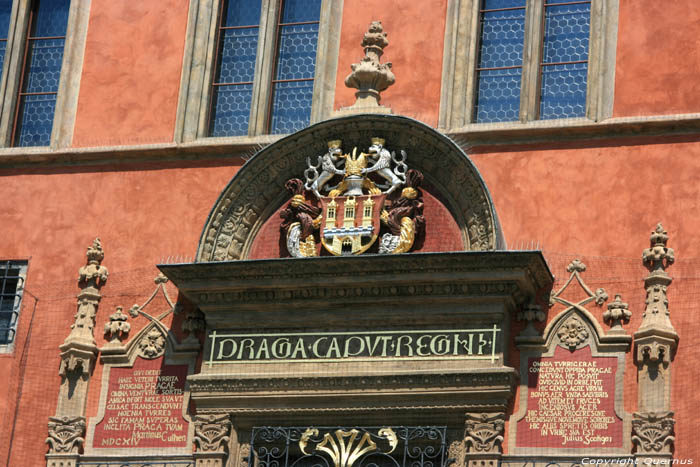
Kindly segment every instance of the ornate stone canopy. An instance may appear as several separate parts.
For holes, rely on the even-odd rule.
[[[478,171],[461,148],[449,138],[426,125],[410,118],[390,115],[354,115],[321,122],[282,139],[261,150],[241,168],[225,188],[216,202],[206,222],[197,252],[197,262],[221,261],[247,259],[253,240],[264,223],[289,197],[285,187],[285,182],[304,173],[306,158],[325,153],[328,141],[342,139],[345,147],[365,147],[374,136],[384,138],[394,148],[405,150],[409,156],[411,167],[421,171],[449,210],[461,232],[463,251],[481,251],[502,249],[504,242],[494,207],[487,189]]]

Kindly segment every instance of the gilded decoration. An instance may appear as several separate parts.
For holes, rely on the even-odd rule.
[[[396,152],[399,158],[401,149],[408,154],[410,167],[422,173],[450,212],[461,233],[461,246],[466,251],[479,251],[494,250],[505,247],[493,205],[482,178],[462,149],[452,140],[428,126],[409,118],[399,116],[362,114],[341,117],[323,121],[284,138],[262,149],[239,170],[222,192],[212,209],[203,230],[197,254],[197,262],[214,262],[247,259],[260,229],[291,197],[285,189],[285,183],[295,174],[305,181],[304,171],[308,169],[306,158],[313,154],[312,162],[317,164],[317,156],[328,152],[328,142],[341,140],[341,154],[351,153],[354,146],[366,153],[371,138],[379,136],[386,140],[387,148],[400,148]],[[316,207],[321,207],[315,195],[305,194],[306,201]],[[314,231],[317,253],[321,247],[319,233]],[[371,173],[370,178],[385,183],[379,175]],[[401,189],[396,189],[389,197],[399,196]],[[286,246],[286,231],[280,242]],[[319,165],[318,174],[323,172]]]
[[[409,252],[424,229],[422,194],[419,189],[424,176],[419,171],[408,169],[406,151],[389,151],[383,138],[373,136],[366,153],[355,147],[348,153],[343,152],[341,139],[327,142],[328,151],[314,161],[307,157],[307,167],[304,173],[306,181],[291,179],[285,185],[292,198],[281,213],[282,221],[281,228],[289,254],[294,257],[309,257],[318,255],[317,243],[321,244],[327,251],[336,256],[360,254],[370,249],[379,237],[380,243],[377,251],[381,254],[397,254]]]
[[[328,455],[332,460],[334,467],[352,467],[355,462],[366,454],[378,451],[377,444],[373,441],[369,432],[364,432],[361,437],[359,429],[344,430],[339,428],[332,433],[325,433],[322,440],[316,443],[314,450],[309,445],[313,438],[319,436],[319,430],[315,428],[308,428],[302,435],[299,444],[300,451],[307,455],[314,451],[321,451]],[[389,441],[390,449],[384,453],[389,454],[395,450],[398,443],[397,434],[390,428],[385,427],[380,429],[377,434]]]

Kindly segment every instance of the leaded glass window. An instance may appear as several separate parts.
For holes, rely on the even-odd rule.
[[[233,136],[246,135],[248,130],[258,43],[261,2],[252,0],[223,0],[219,21],[217,58],[213,83],[209,131],[211,136]]]
[[[590,1],[546,0],[544,7],[545,16],[544,25],[544,39],[542,57],[541,74],[540,119],[549,119],[585,116],[591,3]]]
[[[50,144],[52,128],[63,57],[70,0],[34,0],[30,14],[29,32],[25,45],[25,55],[13,135],[13,141],[16,146],[44,146]]]
[[[474,107],[474,121],[478,123],[516,121],[521,118],[521,105],[529,106],[529,102],[536,104],[536,110],[528,112],[528,118],[548,119],[582,117],[586,116],[586,102],[589,42],[591,14],[591,0],[540,0],[541,4],[526,8],[526,0],[481,0],[480,17],[480,36],[478,59],[476,63],[476,88]],[[530,70],[537,83],[535,100],[521,99],[523,76]],[[527,18],[542,27],[525,35]],[[524,51],[528,45],[533,54],[531,59],[524,60]],[[542,14],[542,22],[535,21],[531,16]]]
[[[282,6],[277,37],[278,44],[272,83],[273,89],[270,122],[270,132],[274,134],[291,133],[308,125],[310,121],[320,16],[321,0],[284,0]]]
[[[5,53],[7,45],[7,41],[9,32],[9,26],[12,7],[12,0],[0,0],[0,71],[1,73],[4,63]]]
[[[5,350],[14,342],[23,292],[27,261],[2,261],[0,264],[0,351]]]
[[[483,0],[481,12],[481,35],[479,59],[476,71],[478,90],[475,107],[476,122],[494,122],[518,120],[519,112],[525,25],[525,0]]]

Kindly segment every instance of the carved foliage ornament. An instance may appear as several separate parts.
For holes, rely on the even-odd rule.
[[[60,453],[78,453],[82,447],[84,440],[83,435],[86,425],[84,416],[65,416],[63,417],[49,417],[48,430],[48,437],[45,442],[49,444],[49,454]]]
[[[419,171],[409,170],[406,164],[407,154],[402,150],[398,154],[385,149],[385,139],[374,137],[366,153],[354,148],[351,153],[343,153],[340,140],[328,141],[328,151],[313,162],[307,157],[307,168],[304,173],[306,182],[296,179],[289,180],[285,185],[292,197],[286,208],[280,214],[283,219],[281,227],[289,253],[294,257],[308,257],[317,255],[317,241],[321,243],[326,250],[336,256],[360,254],[368,250],[381,234],[378,252],[382,254],[396,254],[408,252],[414,245],[416,238],[424,230],[423,203],[419,187],[424,177]]]
[[[355,105],[364,106],[377,106],[380,101],[380,93],[386,89],[395,82],[395,77],[391,69],[392,63],[380,63],[380,58],[383,54],[383,50],[389,43],[380,21],[373,21],[364,37],[361,45],[364,49],[365,55],[360,62],[351,65],[352,72],[345,79],[345,86],[358,89],[356,96],[357,100]]]
[[[361,438],[359,429],[344,430],[340,429],[334,431],[335,438],[329,433],[325,433],[321,442],[313,440],[319,436],[319,430],[315,428],[308,428],[303,434],[299,441],[299,447],[302,453],[308,455],[315,451],[320,451],[329,455],[335,467],[352,467],[355,462],[366,454],[378,451],[378,447],[371,437],[370,433],[365,431]],[[396,434],[391,428],[385,427],[378,430],[378,436],[385,438],[389,441],[389,450],[386,454],[393,452],[398,444],[398,438]],[[315,442],[316,446],[312,449],[310,444]]]
[[[465,424],[465,442],[468,448],[469,452],[488,453],[496,453],[500,452],[500,446],[503,439],[504,424],[505,422],[503,414],[491,414],[483,413],[481,414],[467,414]]]
[[[195,432],[194,441],[197,446],[198,451],[207,452],[225,452],[228,444],[231,426],[231,422],[228,415],[197,415],[194,420],[195,426]]]
[[[165,337],[162,331],[158,327],[154,327],[146,333],[141,339],[138,344],[140,353],[141,356],[147,359],[151,359],[159,357],[164,353],[165,345]]]
[[[574,350],[587,339],[589,335],[587,326],[578,318],[574,316],[572,316],[565,321],[558,330],[557,335],[560,340],[562,346],[570,350]]]
[[[674,412],[660,412],[634,413],[634,417],[632,423],[633,434],[632,439],[633,443],[637,445],[638,453],[645,454],[670,453],[675,439],[673,432],[675,422],[673,418]]]
[[[118,306],[116,312],[109,316],[109,322],[105,324],[104,331],[110,341],[114,341],[124,337],[130,330],[131,325],[127,322],[128,316],[124,313],[122,307]]]

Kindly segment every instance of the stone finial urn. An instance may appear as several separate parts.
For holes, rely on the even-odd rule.
[[[366,111],[378,111],[382,113],[391,113],[390,109],[379,104],[381,98],[379,94],[395,82],[395,77],[391,69],[392,64],[388,62],[382,64],[379,60],[383,53],[383,49],[389,44],[382,26],[381,21],[373,21],[364,37],[361,45],[364,49],[365,55],[360,62],[351,65],[352,72],[346,78],[345,83],[348,87],[357,89],[356,96],[356,102],[350,107],[342,110],[359,109]]]

